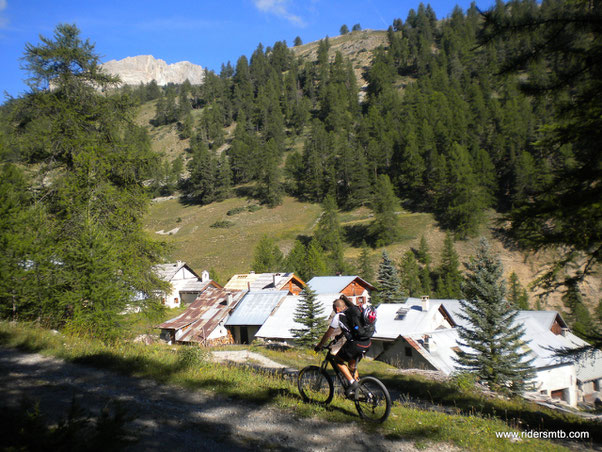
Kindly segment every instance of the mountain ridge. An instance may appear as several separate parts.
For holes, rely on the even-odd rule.
[[[104,63],[100,66],[108,73],[119,76],[123,85],[138,85],[141,83],[149,83],[154,80],[158,85],[163,86],[171,83],[180,84],[188,80],[192,85],[197,85],[203,82],[205,68],[187,61],[182,61],[170,64],[161,59],[157,59],[151,55],[137,55],[139,56],[127,57],[121,60],[111,60]]]

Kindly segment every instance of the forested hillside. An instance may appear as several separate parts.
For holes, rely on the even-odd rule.
[[[252,54],[223,64],[219,74],[207,70],[203,85],[182,84],[159,87],[156,83],[107,91],[105,98],[138,103],[138,120],[149,132],[134,126],[120,138],[140,149],[162,151],[162,159],[155,153],[132,156],[143,166],[129,175],[114,174],[102,165],[109,183],[128,190],[134,181],[137,195],[144,189],[153,197],[181,194],[180,205],[197,208],[243,196],[265,209],[275,209],[285,201],[320,204],[321,215],[313,225],[283,234],[287,246],[279,246],[278,237],[246,244],[258,272],[277,266],[305,276],[362,270],[369,271],[363,260],[409,238],[400,225],[401,214],[433,216],[434,220],[424,232],[412,231],[414,253],[403,256],[402,273],[423,272],[407,284],[406,296],[429,288],[434,295],[460,297],[458,281],[446,284],[447,270],[459,278],[460,264],[452,242],[470,239],[486,230],[510,250],[540,251],[552,263],[543,288],[552,290],[556,281],[572,289],[572,314],[584,303],[576,294],[587,292],[591,307],[598,305],[600,245],[600,166],[595,141],[582,139],[586,133],[597,133],[594,106],[584,104],[587,97],[595,103],[599,75],[595,75],[599,36],[575,25],[590,13],[586,7],[553,0],[540,5],[530,0],[497,5],[487,18],[473,6],[466,12],[457,7],[447,18],[437,18],[432,8],[421,4],[404,19],[396,18],[386,32],[356,31],[303,46],[299,38],[291,49],[283,40],[265,48],[261,43]],[[28,164],[29,173],[51,161],[64,163],[45,173],[35,187],[44,187],[66,171],[76,171],[83,179],[77,183],[87,187],[90,164],[78,167],[78,159],[60,149],[54,154],[39,132],[46,125],[31,117],[30,97],[3,106],[3,160]],[[437,227],[440,267],[434,269],[418,244],[420,238]],[[590,128],[572,137],[564,114],[581,101],[583,122]],[[359,208],[361,220],[355,227],[340,228],[340,216],[354,217]],[[208,226],[226,231],[229,223],[220,217]],[[355,266],[351,266],[345,248],[352,245],[357,252]],[[581,190],[588,195],[574,210],[568,200],[576,200]],[[76,141],[87,127],[85,121],[71,136]],[[144,247],[138,250],[150,259],[155,251]],[[90,197],[77,204],[79,212],[89,205]],[[99,132],[110,142],[113,135],[98,126]],[[140,220],[139,211],[119,211]],[[566,40],[565,48],[554,48],[561,36]],[[48,206],[54,216],[65,205]],[[445,258],[453,268],[445,270]],[[570,60],[567,71],[559,69]]]

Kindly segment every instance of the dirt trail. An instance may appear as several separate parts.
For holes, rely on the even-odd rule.
[[[39,402],[41,411],[50,420],[57,421],[65,416],[74,397],[81,407],[96,415],[111,401],[119,401],[133,419],[125,426],[138,441],[125,449],[131,451],[159,451],[171,449],[182,451],[238,451],[243,450],[332,451],[417,451],[412,442],[389,440],[380,435],[363,433],[350,415],[350,422],[345,424],[332,423],[317,419],[299,418],[289,412],[270,407],[234,400],[205,391],[192,391],[169,385],[161,385],[151,381],[119,375],[106,371],[73,364],[36,354],[27,354],[14,350],[0,348],[0,406],[18,406],[23,397]],[[456,450],[446,443],[419,450],[436,451]]]

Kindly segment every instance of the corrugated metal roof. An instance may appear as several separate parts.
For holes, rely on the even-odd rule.
[[[304,326],[294,321],[295,312],[301,300],[301,296],[287,296],[279,307],[268,318],[263,325],[254,336],[269,339],[294,339],[290,329],[300,329]],[[333,313],[332,304],[336,298],[331,295],[318,295],[316,298],[318,303],[323,309],[323,314],[324,318],[329,319]]]
[[[185,267],[194,275],[199,279],[201,278],[184,262],[178,261],[176,263],[172,263],[160,264],[154,266],[153,269],[158,276],[163,280],[168,282],[172,280],[177,273],[181,268]]]
[[[188,327],[186,332],[177,340],[184,342],[200,342],[206,339],[220,322],[224,320],[230,312],[244,296],[245,292],[220,289],[210,285],[187,309],[184,313],[159,325],[158,328],[177,330]],[[231,295],[231,300],[228,304],[228,296]]]
[[[246,325],[262,325],[281,301],[288,295],[287,291],[272,291],[263,291],[247,292],[227,321],[225,326]]]
[[[554,334],[550,329],[547,320],[554,311],[532,311],[521,311],[521,316],[515,319],[515,323],[523,326],[525,331],[522,340],[524,341],[523,350],[529,352],[528,358],[533,358],[533,367],[538,368],[543,368],[565,364],[568,362],[555,356],[555,350],[566,348],[575,348],[586,343],[568,332],[565,336]],[[406,340],[410,338],[421,347],[420,352],[427,353],[429,361],[437,368],[448,374],[461,368],[452,358],[456,355],[454,349],[462,349],[468,352],[475,352],[471,349],[458,344],[459,339],[458,328],[432,331],[422,331],[403,335]],[[580,380],[586,381],[602,377],[602,351],[599,354],[576,364],[577,375]],[[429,334],[430,350],[425,349],[423,338],[425,334]]]
[[[274,290],[281,290],[289,281],[295,277],[294,273],[250,273],[248,274],[237,274],[232,277],[225,286],[225,288],[239,290],[246,290],[257,291],[273,289]]]
[[[358,276],[323,276],[321,277],[313,277],[308,283],[309,287],[318,294],[328,294],[339,293],[343,291],[343,289],[353,282]]]
[[[394,339],[402,335],[406,335],[417,332],[428,332],[437,329],[439,326],[436,321],[441,304],[434,302],[437,300],[429,300],[429,308],[426,312],[422,310],[421,300],[416,298],[409,298],[405,303],[386,303],[380,304],[377,308],[377,314],[376,331],[374,337],[382,339]]]

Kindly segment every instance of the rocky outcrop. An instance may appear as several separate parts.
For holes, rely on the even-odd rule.
[[[201,84],[203,80],[204,70],[201,66],[185,61],[169,64],[160,59],[156,59],[151,55],[139,55],[141,56],[129,57],[122,60],[112,60],[103,64],[102,67],[108,73],[119,76],[123,84],[130,85],[137,85],[141,83],[148,83],[154,80],[160,85],[166,85],[170,83],[180,84],[188,79],[191,84]]]

